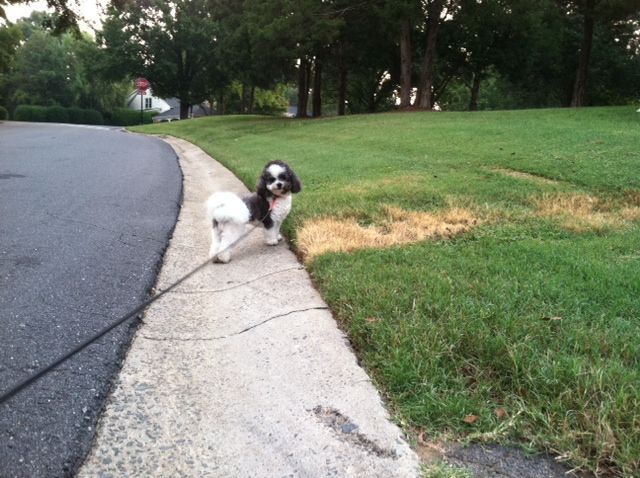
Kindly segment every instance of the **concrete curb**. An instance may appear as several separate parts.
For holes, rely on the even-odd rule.
[[[149,307],[99,422],[95,443],[78,476],[317,477],[410,477],[419,475],[419,459],[404,440],[400,429],[391,422],[380,398],[365,372],[360,368],[344,336],[294,254],[283,244],[273,247],[263,245],[261,231],[255,231],[238,247],[230,264],[213,264]],[[198,148],[180,139],[167,138],[179,157],[184,177],[184,202],[156,287],[162,289],[206,258],[210,233],[203,213],[207,196],[218,189],[246,193],[246,188],[234,176]]]

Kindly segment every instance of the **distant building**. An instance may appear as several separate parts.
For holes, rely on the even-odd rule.
[[[179,120],[180,118],[180,101],[176,98],[170,98],[165,100],[168,105],[171,108],[153,117],[153,122],[161,122]],[[191,105],[189,113],[189,118],[193,118],[205,116],[209,116],[216,114],[215,111],[208,102],[204,102],[198,105]]]
[[[163,99],[153,96],[151,89],[148,89],[142,97],[136,90],[129,95],[126,102],[127,107],[135,110],[140,111],[141,107],[145,111],[156,111],[159,113],[163,113],[171,109],[171,106]]]
[[[154,96],[150,88],[141,99],[139,94],[135,91],[128,96],[126,107],[139,111],[141,107],[141,100],[143,111],[156,111],[159,113],[153,117],[153,122],[168,122],[180,119],[180,101],[176,98],[163,99]],[[208,102],[204,102],[198,105],[192,105],[189,112],[189,118],[214,115],[215,111]]]

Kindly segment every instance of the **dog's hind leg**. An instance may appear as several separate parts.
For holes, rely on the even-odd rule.
[[[209,258],[215,261],[217,254],[220,249],[220,234],[219,225],[217,221],[213,220],[212,222],[211,239],[211,244],[209,252]]]
[[[221,236],[220,243],[217,255],[217,261],[224,263],[228,263],[231,259],[232,251],[236,241],[240,238],[243,233],[245,228],[243,224],[226,223],[222,229],[220,235]]]

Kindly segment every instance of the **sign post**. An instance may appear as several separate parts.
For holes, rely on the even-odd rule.
[[[146,92],[150,85],[149,81],[142,77],[140,77],[135,80],[135,85],[137,90],[141,97],[141,106],[140,111],[141,115],[140,117],[141,119],[140,124],[144,124],[143,109],[143,99]]]

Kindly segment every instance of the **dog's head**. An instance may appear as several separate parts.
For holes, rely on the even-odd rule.
[[[264,197],[269,193],[274,196],[283,196],[292,193],[297,193],[301,191],[301,185],[300,181],[291,168],[286,163],[276,160],[268,163],[263,170],[257,185],[257,194]]]

